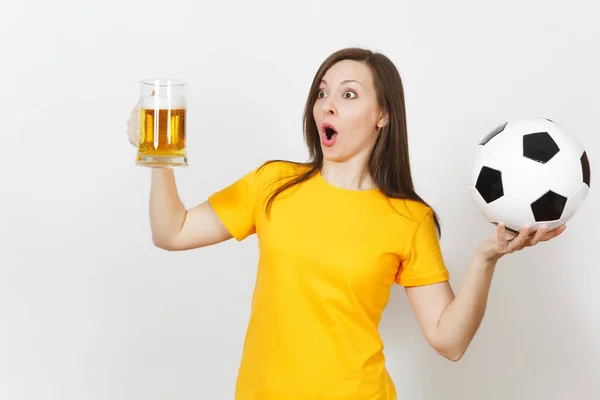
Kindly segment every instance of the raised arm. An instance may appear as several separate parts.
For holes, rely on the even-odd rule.
[[[207,200],[189,210],[185,208],[179,196],[173,170],[153,168],[151,172],[151,188],[149,209],[153,243],[158,247],[167,250],[185,250],[209,246],[230,239],[232,236],[221,221]],[[134,146],[138,146],[139,136],[139,108],[137,104],[132,110],[127,122],[129,142]]]
[[[232,236],[221,221],[209,203],[205,201],[189,210],[185,208],[178,194],[173,169],[152,169],[152,175],[149,211],[153,243],[158,247],[166,250],[175,251],[186,250],[203,247],[219,243],[232,238]]]

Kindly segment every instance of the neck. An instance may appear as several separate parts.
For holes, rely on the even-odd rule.
[[[324,160],[321,172],[322,177],[330,184],[344,189],[353,190],[369,190],[375,188],[375,184],[369,172],[365,161],[357,157],[343,162],[339,162]]]

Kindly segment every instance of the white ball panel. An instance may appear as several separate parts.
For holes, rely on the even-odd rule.
[[[472,196],[474,202],[476,206],[486,219],[490,221],[496,221],[498,216],[492,212],[492,210],[481,196],[477,190],[474,186],[469,186]]]
[[[522,136],[525,134],[541,132],[546,132],[550,129],[553,124],[549,121],[543,118],[531,118],[533,119],[514,120],[510,121],[508,126],[510,127],[511,134],[517,137],[522,144]]]
[[[567,154],[571,157],[579,159],[584,151],[583,146],[561,126],[559,124],[553,123],[549,132],[549,133],[554,140],[558,146],[561,152]]]
[[[509,123],[503,132],[500,133],[483,146],[482,161],[484,165],[494,169],[501,170],[509,166],[514,162],[522,157],[520,150],[522,147],[521,142],[522,140],[520,135],[511,130],[511,126]]]
[[[570,197],[568,199],[560,219],[565,223],[568,222],[576,213],[583,204],[586,198],[589,191],[589,187],[585,184],[581,184],[578,190]]]
[[[497,215],[496,222],[502,222],[509,228],[513,230],[518,231],[526,226],[531,226],[535,221],[533,213],[529,204],[507,196],[503,196],[503,197],[494,202],[489,204],[489,205],[492,210],[491,212]]]
[[[471,163],[469,181],[468,186],[475,186],[480,172],[483,166],[482,162],[482,158],[484,146],[479,146],[476,150]]]
[[[557,155],[550,160],[546,165],[546,174],[542,179],[546,187],[553,191],[566,197],[573,195],[583,182],[583,178],[581,164],[579,156],[575,155],[570,151],[560,151]]]
[[[544,226],[548,227],[548,231],[551,231],[565,224],[563,222],[562,220],[555,220],[557,221],[537,222],[535,223],[530,226],[530,231],[534,232],[535,231]]]
[[[518,231],[525,226],[531,226],[535,221],[533,213],[528,203],[522,202],[510,197],[504,196],[488,204],[481,197],[475,188],[472,187],[472,196],[476,205],[485,218],[492,222],[503,223],[509,228]]]
[[[502,172],[502,179],[505,195],[512,197],[520,201],[530,204],[548,191],[548,186],[550,179],[547,166],[527,158],[520,156],[506,165]]]

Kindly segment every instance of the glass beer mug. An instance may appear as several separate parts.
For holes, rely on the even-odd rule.
[[[136,162],[138,166],[165,168],[188,166],[186,144],[186,83],[178,80],[164,79],[148,79],[140,82],[141,90],[139,102],[139,141]]]

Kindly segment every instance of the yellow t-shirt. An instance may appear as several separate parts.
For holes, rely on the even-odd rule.
[[[290,163],[277,161],[249,173],[231,185],[209,197],[209,202],[235,239],[241,240],[256,232],[259,246],[258,268],[249,324],[236,386],[236,400],[396,400],[396,391],[384,364],[383,345],[377,329],[393,283],[408,286],[430,284],[447,280],[449,276],[442,257],[431,209],[417,202],[385,198],[378,190],[353,191],[332,186],[319,174],[279,196],[272,206],[268,219],[264,206],[269,195],[282,181],[277,180],[303,168]]]

